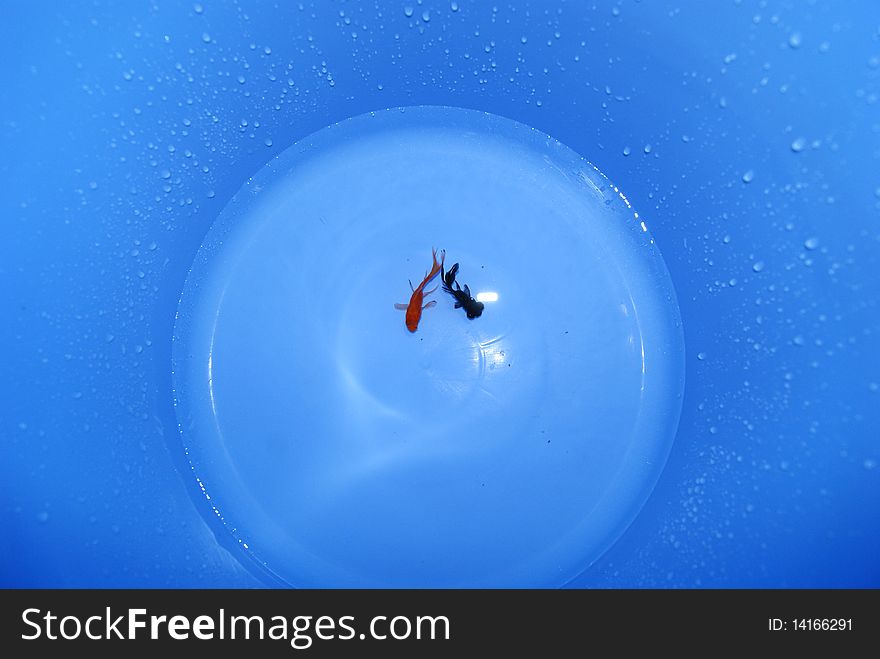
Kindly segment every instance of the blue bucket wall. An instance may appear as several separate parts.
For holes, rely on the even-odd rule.
[[[171,403],[171,338],[176,307],[197,248],[223,207],[249,176],[292,143],[329,124],[373,110],[406,105],[445,105],[484,110],[528,124],[556,138],[601,168],[648,221],[676,287],[687,347],[686,388],[679,430],[664,472],[644,509],[617,543],[570,585],[607,587],[878,586],[880,457],[878,221],[880,217],[880,14],[874,2],[564,3],[469,3],[463,1],[390,4],[377,11],[374,3],[155,3],[133,14],[102,3],[74,7],[10,6],[0,31],[5,78],[0,123],[5,238],[0,244],[2,403],[0,482],[0,586],[257,586],[260,580],[190,482]]]

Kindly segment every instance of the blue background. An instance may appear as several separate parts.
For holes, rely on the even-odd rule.
[[[718,2],[473,3],[459,2],[327,3],[6,3],[0,34],[0,118],[3,239],[0,243],[0,415],[0,586],[260,586],[185,479],[170,400],[170,339],[179,292],[201,239],[232,194],[273,155],[320,127],[371,110],[402,105],[452,105],[494,112],[546,131],[600,167],[646,218],[667,262],[679,298],[687,348],[687,386],[677,440],[654,494],[622,539],[571,585],[608,587],[879,586],[880,387],[878,242],[880,238],[880,9],[875,2]]]

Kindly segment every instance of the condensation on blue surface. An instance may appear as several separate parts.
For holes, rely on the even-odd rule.
[[[450,108],[411,108],[372,113],[326,129],[295,144],[248,181],[224,209],[197,256],[179,307],[173,356],[175,398],[182,439],[196,485],[236,539],[272,573],[295,586],[559,586],[587,568],[637,514],[665,463],[681,407],[684,353],[677,302],[666,268],[644,222],[612,184],[576,154],[546,135],[500,117]],[[439,290],[414,334],[392,302],[409,299],[408,279],[419,281],[430,260],[430,245],[443,248],[475,295],[492,298],[480,319],[470,320]]]
[[[327,2],[150,3],[137,8],[97,3],[6,3],[0,34],[4,84],[0,90],[0,206],[4,235],[0,245],[0,524],[0,583],[5,586],[249,586],[264,584],[242,565],[240,548],[191,482],[183,450],[169,450],[179,430],[172,402],[171,339],[180,294],[200,244],[234,193],[273,157],[311,133],[347,118],[390,107],[424,105],[468,107],[513,119],[552,136],[595,163],[632,200],[660,248],[676,290],[688,352],[681,420],[667,463],[649,500],[619,541],[570,585],[615,587],[878,586],[880,471],[880,354],[876,348],[880,322],[880,176],[880,14],[875,1],[722,0],[718,2],[464,2],[401,3]],[[419,250],[396,277],[418,277],[429,256]]]

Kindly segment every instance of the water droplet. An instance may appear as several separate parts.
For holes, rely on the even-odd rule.
[[[212,39],[210,35],[206,32],[205,31],[202,35],[202,41],[205,43],[210,43]]]
[[[705,352],[700,352],[697,354],[697,358],[701,361],[705,360],[707,356],[707,353]]]
[[[240,84],[244,84],[246,80],[244,76],[243,75],[239,75],[237,78],[238,83]]]
[[[105,339],[107,343],[110,343],[114,341],[115,337],[113,334],[109,333],[107,335],[106,333]]]
[[[865,469],[869,470],[873,470],[877,465],[877,461],[871,458],[867,458],[866,460],[865,458],[863,465]]]
[[[411,17],[413,14],[413,8],[410,6],[405,6],[404,9],[404,13],[406,17]]]
[[[422,20],[426,23],[430,21],[430,14],[428,10],[425,10],[422,14]]]
[[[647,154],[651,153],[652,149],[652,148],[651,144],[646,144],[643,149],[644,153]]]
[[[731,278],[729,281],[729,286],[733,287],[737,285],[738,281],[736,278]]]
[[[795,49],[800,47],[802,43],[802,38],[800,33],[794,32],[789,36],[788,43],[791,48]]]
[[[269,55],[273,52],[272,51],[271,47],[267,46],[265,46],[263,50],[265,55]]]
[[[798,335],[794,337],[793,342],[796,346],[801,346],[805,345],[805,340],[803,336],[802,335]]]
[[[521,39],[521,43],[523,44],[527,43],[528,40],[526,36],[522,36]]]
[[[763,261],[756,261],[752,266],[753,271],[757,273],[757,272],[761,272],[764,269],[765,265]]]
[[[212,190],[211,190],[207,192],[207,197],[210,198],[214,198],[215,196],[215,192]]]
[[[802,152],[806,145],[806,139],[802,137],[798,137],[792,142],[790,147],[793,152],[797,153]]]
[[[198,3],[194,4],[193,9],[196,14],[200,14],[203,13],[204,9],[202,5],[203,4]]]
[[[169,170],[165,169],[161,171],[160,175],[162,179],[168,179],[171,177],[171,173]]]
[[[747,184],[752,182],[754,178],[755,175],[753,170],[747,170],[742,176],[742,181]]]
[[[804,247],[808,250],[813,250],[817,248],[819,244],[819,238],[812,237],[807,239],[804,243]]]
[[[631,149],[629,146],[625,146],[623,149],[623,155],[625,156],[629,156],[631,153]]]
[[[451,11],[456,12],[459,10],[459,6],[457,2],[453,1],[450,6],[451,10]]]
[[[264,141],[265,146],[270,147],[273,145],[273,141],[271,138],[267,137]]]

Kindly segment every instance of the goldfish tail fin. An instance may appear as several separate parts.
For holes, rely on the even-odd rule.
[[[432,267],[429,273],[426,274],[426,280],[433,278],[442,269],[445,258],[445,250],[441,250],[441,260],[439,263],[436,258],[437,254],[437,250],[432,247]]]

